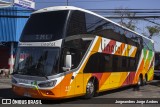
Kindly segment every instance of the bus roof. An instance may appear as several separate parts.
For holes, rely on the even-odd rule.
[[[127,30],[140,36],[149,40],[153,43],[155,42],[151,39],[143,35],[138,33],[123,26],[117,23],[112,21],[109,19],[97,14],[98,13],[95,13],[91,11],[76,7],[72,6],[55,6],[53,7],[49,7],[38,10],[32,13],[32,14],[39,13],[48,12],[52,11],[67,10],[77,10],[87,13],[91,14],[104,19],[105,20],[106,20],[114,24]]]

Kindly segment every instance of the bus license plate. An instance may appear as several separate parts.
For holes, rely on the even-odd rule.
[[[24,95],[26,97],[31,97],[31,95],[27,92],[25,92]]]

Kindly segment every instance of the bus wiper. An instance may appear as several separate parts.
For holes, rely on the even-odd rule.
[[[48,81],[48,77],[47,76],[43,76],[47,79]]]
[[[11,75],[18,74],[18,72],[14,72],[12,73],[11,74]]]
[[[44,75],[41,75],[41,76],[46,78],[47,80],[48,78],[48,76]]]

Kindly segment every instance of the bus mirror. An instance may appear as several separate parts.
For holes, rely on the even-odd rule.
[[[72,65],[72,56],[70,55],[66,55],[65,60],[65,67],[63,67],[64,72],[65,71],[69,71],[71,69]]]

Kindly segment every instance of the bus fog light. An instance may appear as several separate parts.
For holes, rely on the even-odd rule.
[[[46,95],[55,95],[50,91],[46,91]]]
[[[55,80],[53,81],[43,82],[38,84],[39,87],[52,87],[56,84],[57,80]]]
[[[48,90],[41,90],[42,93],[46,95],[54,95],[54,93],[52,91]]]

